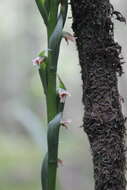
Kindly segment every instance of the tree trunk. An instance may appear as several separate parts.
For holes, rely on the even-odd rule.
[[[81,68],[82,77],[83,85],[83,91],[84,115],[83,123],[84,131],[87,133],[90,144],[92,154],[94,171],[95,186],[95,190],[125,190],[126,186],[125,171],[125,166],[126,162],[125,157],[125,142],[124,138],[125,134],[125,120],[122,114],[121,108],[120,97],[118,90],[118,85],[117,74],[122,75],[122,67],[121,48],[119,44],[114,41],[114,33],[113,24],[111,19],[115,12],[112,5],[110,4],[109,0],[71,0],[72,11],[73,19],[73,23],[72,27],[75,33]],[[120,14],[115,16],[121,16]]]

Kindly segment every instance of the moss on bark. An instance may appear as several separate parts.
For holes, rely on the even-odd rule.
[[[84,115],[83,123],[84,131],[87,133],[90,144],[92,154],[94,170],[95,190],[125,190],[126,187],[125,170],[126,161],[125,156],[125,124],[124,126],[125,121],[121,109],[120,96],[118,90],[118,74],[120,75],[123,73],[122,68],[123,61],[121,57],[121,47],[118,43],[114,41],[114,31],[112,19],[113,14],[118,13],[113,7],[108,0],[71,0],[72,11],[73,19],[73,23],[72,27],[77,38],[76,41],[79,54],[79,59],[81,67],[82,78],[83,84],[83,91]],[[118,16],[122,18],[121,14],[115,16]]]

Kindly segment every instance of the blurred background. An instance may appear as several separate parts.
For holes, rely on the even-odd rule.
[[[10,1],[6,0],[0,0],[0,60],[1,64],[0,77],[0,156],[0,190],[41,190],[40,177],[40,170],[43,157],[46,151],[46,113],[45,98],[37,70],[32,65],[32,59],[35,58],[40,51],[47,48],[46,43],[46,30],[34,0],[24,0],[20,1],[14,0]],[[63,160],[63,166],[59,166],[58,171],[57,189],[64,190],[77,189],[81,190],[85,189],[90,190],[94,189],[94,184],[93,180],[91,155],[88,142],[87,137],[80,126],[82,125],[83,108],[81,99],[82,95],[82,83],[80,77],[80,67],[78,63],[78,58],[75,44],[70,43],[68,46],[65,41],[62,41],[58,71],[66,85],[68,90],[72,95],[67,99],[64,114],[64,119],[73,119],[68,130],[61,128],[60,135],[59,158]],[[115,39],[123,46],[123,56],[127,62],[127,26],[116,21],[115,22]],[[126,86],[127,80],[126,63],[124,67],[125,74],[119,80],[119,84],[120,94],[124,97],[125,101],[123,105],[123,111],[126,116],[127,114],[127,90]],[[117,10],[120,10],[127,19],[127,0],[111,0]],[[65,30],[72,32],[71,29],[71,19],[67,19]],[[68,17],[71,17],[71,12],[69,10]]]

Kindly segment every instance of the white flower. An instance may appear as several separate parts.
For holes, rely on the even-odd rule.
[[[58,91],[59,96],[61,104],[62,103],[64,103],[67,96],[71,96],[71,94],[67,91],[61,88],[59,88]]]
[[[58,158],[58,161],[57,159],[58,164],[62,165],[63,167],[63,160],[62,160]]]
[[[61,125],[67,129],[68,129],[68,125],[73,121],[69,119],[70,120],[65,120],[60,122]]]
[[[45,57],[40,56],[36,57],[36,58],[32,60],[33,66],[36,66],[39,70],[40,68],[40,64],[44,63]]]
[[[69,41],[76,42],[74,41],[78,38],[76,37],[71,34],[67,32],[63,32],[63,37],[67,43],[68,45],[69,43]]]

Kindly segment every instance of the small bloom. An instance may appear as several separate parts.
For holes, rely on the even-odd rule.
[[[68,125],[73,121],[71,120],[63,120],[65,121],[61,121],[60,124],[67,129],[68,129]]]
[[[123,103],[125,102],[123,97],[120,95],[119,96],[119,101]]]
[[[58,158],[58,164],[62,165],[63,167],[63,160],[62,160]]]
[[[32,60],[33,66],[36,66],[39,70],[40,68],[40,64],[44,63],[45,57],[40,56],[36,57],[36,58]]]
[[[58,91],[59,96],[61,104],[62,103],[64,103],[67,96],[71,96],[69,92],[61,88],[59,88]]]
[[[68,45],[69,43],[69,41],[75,42],[75,41],[77,38],[71,34],[67,32],[64,32],[63,35],[63,37],[67,43]]]

